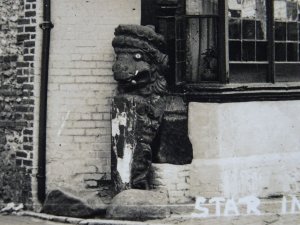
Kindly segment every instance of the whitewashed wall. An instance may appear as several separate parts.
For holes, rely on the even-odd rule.
[[[140,24],[140,0],[52,0],[52,20],[55,26],[52,31],[49,76],[47,140],[47,190],[59,187],[81,190],[97,188],[97,182],[105,174],[110,175],[110,144],[111,138],[110,115],[110,100],[115,90],[116,85],[113,79],[111,69],[114,58],[114,54],[111,44],[114,34],[114,29],[121,23]]]
[[[300,101],[276,101],[272,102],[223,103],[225,104],[203,103],[189,103],[189,136],[193,146],[194,158],[191,167],[191,172],[190,177],[191,183],[190,192],[191,196],[198,196],[211,197],[215,196],[232,197],[240,197],[248,195],[265,196],[281,193],[288,194],[299,192],[300,186]]]

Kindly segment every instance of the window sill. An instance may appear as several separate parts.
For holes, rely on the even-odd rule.
[[[186,84],[181,86],[178,90],[180,90],[178,94],[184,97],[186,101],[191,102],[191,101],[202,102],[232,102],[255,101],[268,101],[291,100],[300,100],[300,82],[288,82],[284,83],[279,83],[275,84],[267,83],[262,84],[254,83],[232,84],[218,84],[214,83],[196,84]]]

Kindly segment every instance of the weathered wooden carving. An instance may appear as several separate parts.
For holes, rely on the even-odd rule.
[[[112,109],[112,178],[117,192],[130,188],[145,189],[150,189],[149,178],[149,174],[152,162],[155,157],[159,161],[166,162],[170,159],[170,163],[177,162],[164,154],[159,150],[163,149],[168,149],[159,143],[161,139],[157,138],[166,108],[171,108],[174,97],[169,97],[167,89],[167,83],[165,79],[165,75],[168,68],[168,59],[167,55],[163,53],[164,41],[163,37],[155,32],[153,28],[149,26],[129,25],[120,25],[115,31],[115,37],[113,41],[113,45],[116,55],[116,60],[113,66],[114,79],[118,82],[118,95],[114,97]],[[177,164],[190,163],[192,156],[191,146],[185,146],[189,149],[186,157]],[[174,139],[184,137],[187,141],[187,128],[185,126],[181,132],[173,132],[173,134],[179,133],[179,137],[169,137]],[[168,122],[163,126],[172,131],[172,128]],[[165,141],[165,143],[178,143],[178,141]],[[169,132],[164,132],[164,140],[167,133]]]
[[[163,96],[167,91],[167,84],[164,75],[168,67],[168,56],[162,52],[164,45],[164,38],[155,32],[153,27],[149,26],[129,25],[120,25],[115,31],[115,37],[112,43],[117,57],[112,69],[114,73],[114,78],[119,84],[120,94],[127,93],[144,96],[156,95]]]

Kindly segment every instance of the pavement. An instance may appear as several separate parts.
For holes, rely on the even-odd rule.
[[[192,218],[190,217],[186,218],[184,217],[170,218],[158,221],[157,220],[158,224],[181,225],[300,225],[300,214],[281,215],[277,214],[278,215],[271,214],[273,215],[265,215],[257,216],[253,215],[249,216],[229,217],[219,217],[201,218],[203,219],[197,218]],[[152,221],[152,224],[155,224],[155,221]]]
[[[67,225],[64,223],[55,222],[39,219],[32,217],[26,217],[14,215],[6,215],[8,216],[1,215],[0,218],[0,225]]]
[[[36,221],[41,223],[26,223],[23,224],[43,225],[41,224],[52,225],[72,224],[81,225],[149,225],[153,223],[147,222],[131,221],[114,220],[104,219],[87,219],[77,218],[58,216],[51,215],[42,213],[38,213],[26,211],[22,211],[24,212],[15,213],[15,215],[13,216],[0,216],[0,225],[2,225],[1,221],[5,218],[7,222],[9,218],[10,219],[14,222],[23,221],[30,221],[34,219]],[[3,225],[11,225],[9,224],[16,225],[24,225],[21,223],[3,223]],[[161,224],[157,221],[155,221],[155,225]],[[42,223],[43,221],[46,223]]]
[[[100,218],[88,219],[65,217],[27,211],[14,212],[13,214],[5,215],[0,213],[0,225],[62,225],[66,224],[83,225],[158,225],[162,224],[175,225],[251,225],[300,225],[300,196],[296,196],[293,201],[290,196],[286,202],[285,196],[282,201],[280,198],[272,199],[263,199],[259,207],[259,214],[253,215],[258,212],[254,210],[249,214],[248,212],[248,208],[237,204],[239,210],[239,214],[234,214],[234,208],[231,208],[231,215],[225,215],[226,206],[222,205],[218,215],[216,212],[216,205],[212,204],[205,204],[201,206],[207,208],[209,212],[205,217],[200,217],[203,212],[203,208],[200,211],[195,209],[195,204],[178,205],[174,205],[170,208],[171,212],[171,216],[165,219],[149,220],[144,222],[132,221],[116,220],[102,219]]]
[[[131,221],[112,220],[102,219],[87,219],[64,217],[56,216],[45,214],[40,213],[28,212],[24,211],[24,212],[17,213],[14,215],[0,215],[0,225],[63,225],[67,224],[86,225],[158,225],[162,224],[175,225],[300,225],[300,213],[279,215],[281,214],[266,214],[258,216],[254,215],[235,216],[221,217],[216,217],[212,216],[207,218],[195,218],[190,215],[174,215],[168,218],[161,220],[152,220],[143,222]]]

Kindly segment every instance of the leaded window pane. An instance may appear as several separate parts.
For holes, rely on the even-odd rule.
[[[228,8],[229,40],[229,70],[230,74],[229,76],[230,82],[266,82],[267,74],[267,66],[268,62],[267,51],[267,30],[266,7],[266,0],[228,0]]]

